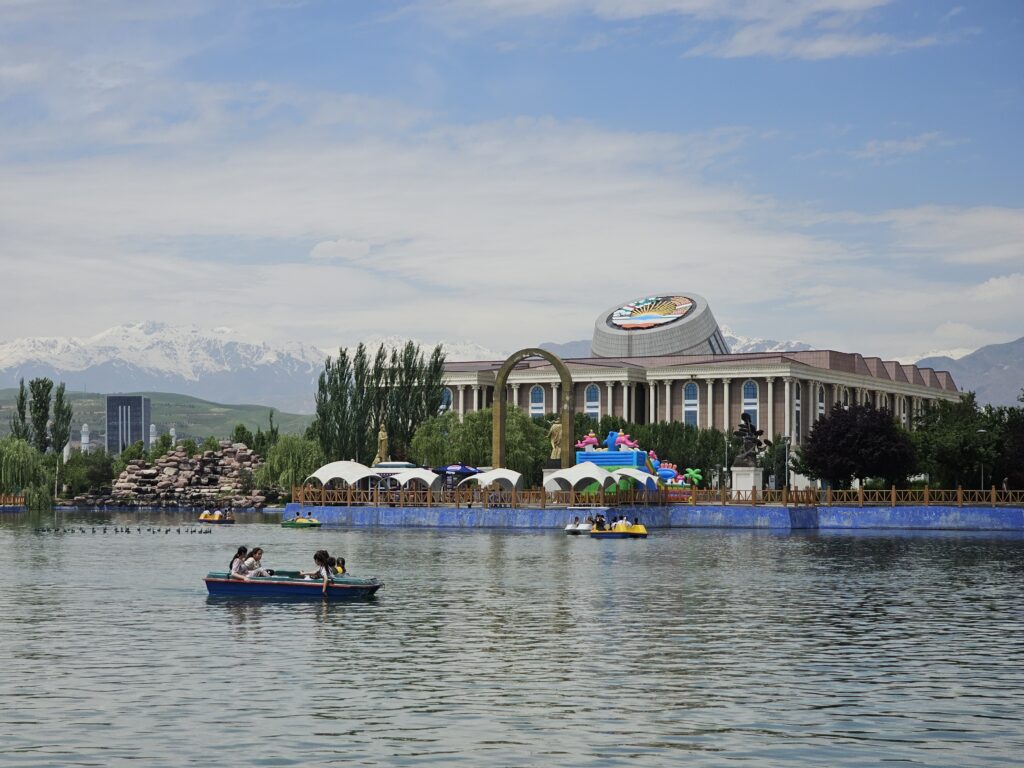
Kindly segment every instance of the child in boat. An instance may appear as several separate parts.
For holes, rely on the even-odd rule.
[[[300,571],[300,576],[306,578],[322,578],[323,582],[322,592],[326,595],[327,587],[332,578],[329,554],[324,550],[319,550],[314,555],[314,563],[318,566],[316,570],[307,572],[305,571]]]
[[[329,560],[329,564],[333,571],[334,575],[343,575],[346,573],[345,560],[342,556],[337,558],[331,557]]]
[[[229,567],[229,578],[244,578],[244,565],[249,550],[244,546],[240,546],[231,560]]]
[[[262,548],[257,547],[250,551],[249,556],[245,561],[243,567],[245,570],[244,578],[249,578],[257,576],[272,576],[274,571],[263,567],[261,560],[263,553]]]

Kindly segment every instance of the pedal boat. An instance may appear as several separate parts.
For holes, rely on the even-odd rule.
[[[579,523],[570,523],[564,528],[566,535],[583,535],[589,533],[592,529],[592,524],[588,522],[581,522]]]
[[[201,523],[218,524],[233,524],[236,522],[234,516],[228,516],[218,513],[202,512],[197,520]]]
[[[594,529],[590,531],[590,537],[598,539],[644,539],[648,537],[648,532],[643,524],[627,526],[602,530],[598,530]]]
[[[345,575],[335,577],[328,585],[326,594],[323,593],[323,579],[307,579],[300,577],[298,571],[275,571],[274,576],[251,578],[247,581],[229,578],[228,572],[209,572],[204,579],[210,596],[225,597],[288,599],[328,599],[332,601],[370,599],[385,584],[377,578],[362,578]]]
[[[281,527],[288,528],[318,528],[322,526],[321,522],[315,518],[309,518],[299,517],[293,519],[281,521]]]

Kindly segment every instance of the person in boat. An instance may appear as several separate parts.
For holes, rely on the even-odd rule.
[[[243,566],[245,570],[245,578],[274,575],[273,570],[264,568],[261,562],[263,551],[261,547],[255,547],[250,552]]]
[[[318,567],[313,571],[300,571],[300,576],[304,578],[317,578],[323,580],[322,592],[326,594],[328,585],[332,579],[331,567],[329,563],[331,558],[325,550],[318,550],[314,555],[314,562]]]
[[[229,567],[229,578],[244,578],[244,566],[248,553],[248,549],[244,546],[240,546],[231,560]]]
[[[346,573],[345,560],[343,557],[333,558],[335,557],[330,557],[328,561],[334,575],[343,575]]]
[[[571,525],[572,525],[573,528],[579,528],[580,524],[580,520],[579,516],[575,516],[573,521]]]
[[[633,526],[640,526],[641,524],[638,517],[635,517],[634,519]]]

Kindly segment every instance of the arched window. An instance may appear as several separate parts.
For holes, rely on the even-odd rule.
[[[800,443],[801,427],[801,385],[799,381],[795,383],[794,396],[794,428],[793,443]]]
[[[818,386],[817,411],[818,418],[825,416],[826,406],[826,402],[825,385]]]
[[[842,404],[843,408],[849,408],[850,402],[850,394],[848,388],[844,387],[842,391]]]
[[[529,412],[531,417],[542,417],[546,414],[545,403],[546,397],[544,388],[539,385],[534,385],[530,391],[530,410]]]
[[[592,383],[585,388],[585,399],[584,410],[585,414],[596,419],[600,419],[600,389],[596,384]]]
[[[699,389],[697,384],[693,382],[688,382],[683,389],[683,416],[684,423],[693,426],[697,426],[698,422],[699,394]]]
[[[743,395],[742,412],[749,415],[754,428],[758,426],[759,408],[759,388],[757,383],[752,380],[747,380],[743,385],[742,391]]]
[[[442,398],[439,410],[440,413],[444,413],[451,410],[453,402],[453,393],[449,387],[444,387],[442,390]]]
[[[879,405],[879,410],[891,410],[890,405],[890,399],[888,394],[882,394],[880,398]]]

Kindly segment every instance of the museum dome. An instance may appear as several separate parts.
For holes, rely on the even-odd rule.
[[[610,308],[601,313],[596,320],[592,342],[592,354],[596,357],[642,357],[693,354],[728,354],[729,350],[708,304],[704,298],[694,293],[668,293],[642,297]]]

